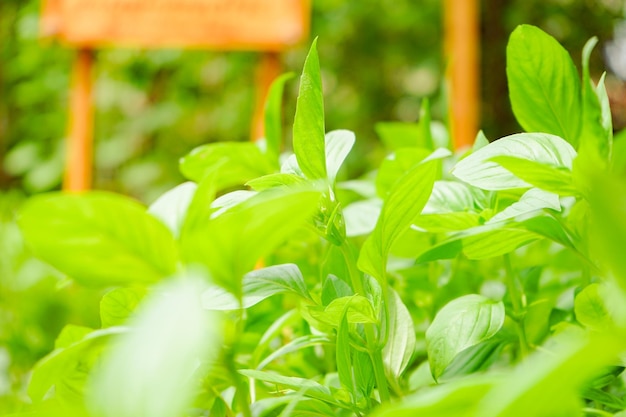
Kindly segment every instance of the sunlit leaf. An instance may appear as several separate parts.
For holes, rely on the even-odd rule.
[[[326,134],[325,139],[326,167],[329,181],[332,185],[335,183],[338,172],[353,146],[356,140],[353,132],[346,130],[335,130]]]
[[[300,81],[300,89],[297,101],[293,132],[293,146],[299,167],[308,179],[327,179],[327,172],[325,156],[325,137],[324,110],[322,86],[316,38],[313,42],[305,62],[303,71]]]
[[[210,171],[214,170],[216,166],[220,166],[216,181],[216,188],[221,189],[243,184],[254,178],[273,173],[277,168],[254,142],[220,142],[200,146],[181,159],[180,164],[180,170],[186,178],[198,182],[202,180]]]
[[[577,70],[569,54],[555,39],[538,28],[528,25],[520,25],[511,34],[507,47],[507,74],[510,98],[514,114],[522,127],[528,132],[543,132],[562,137],[575,147],[577,146],[581,127],[582,110],[581,101],[581,89]]]
[[[197,382],[194,373],[197,369],[199,359],[214,353],[220,343],[218,318],[201,308],[199,295],[203,285],[201,280],[183,278],[166,282],[154,291],[140,307],[136,315],[129,323],[131,331],[120,339],[105,356],[101,368],[93,375],[92,388],[89,397],[89,407],[95,417],[169,417],[181,414],[193,398]]]
[[[19,223],[25,238],[37,256],[82,284],[92,286],[123,285],[156,282],[170,275],[175,271],[178,254],[173,236],[163,223],[147,213],[144,207],[129,198],[105,192],[91,192],[83,194],[69,194],[55,193],[35,196],[23,206]]]
[[[240,308],[248,308],[274,295],[282,293],[292,293],[300,296],[306,299],[310,299],[310,296],[299,268],[294,264],[281,264],[260,269],[247,273],[243,279],[243,299],[241,304],[233,294],[220,287],[213,286],[206,290],[202,295],[202,301],[204,308],[211,310],[236,310]]]
[[[146,293],[146,290],[142,288],[117,288],[104,295],[100,303],[100,315],[102,328],[120,325],[124,324],[134,311]]]
[[[530,188],[530,184],[524,181],[493,160],[496,157],[508,156],[527,160],[571,171],[576,152],[572,146],[561,138],[553,135],[538,133],[524,133],[504,137],[478,150],[459,162],[453,169],[452,174],[458,178],[476,187],[488,190],[503,190],[517,188]]]
[[[265,137],[268,153],[277,165],[283,140],[282,129],[282,98],[285,84],[296,75],[292,73],[287,73],[280,76],[273,81],[267,94],[267,98],[265,104],[264,123]]]
[[[389,381],[397,381],[409,364],[415,350],[416,344],[416,334],[412,318],[407,308],[396,291],[392,291],[388,301],[388,308],[389,312],[388,321],[388,339],[383,349],[383,360]]]
[[[487,340],[494,336],[504,324],[505,312],[503,303],[494,301],[480,295],[471,294],[456,299],[447,304],[438,312],[426,333],[426,340],[429,360],[434,379],[438,379],[456,356],[464,350]]]

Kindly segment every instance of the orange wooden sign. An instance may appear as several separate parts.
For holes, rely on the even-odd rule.
[[[44,0],[42,30],[44,35],[56,37],[67,43],[82,47],[96,47],[110,44],[143,47],[174,47],[178,46],[233,50],[280,51],[305,39],[308,34],[310,10],[310,0]]]

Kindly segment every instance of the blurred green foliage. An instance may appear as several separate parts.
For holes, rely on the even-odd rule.
[[[0,0],[0,188],[16,190],[0,193],[0,412],[19,410],[17,398],[22,397],[27,370],[51,348],[63,322],[97,327],[97,294],[66,284],[58,273],[31,258],[14,223],[14,213],[25,195],[60,188],[63,165],[63,139],[66,131],[69,79],[73,51],[39,38],[38,17],[41,4],[36,0]],[[150,202],[158,195],[182,181],[177,160],[199,144],[229,140],[248,141],[254,102],[254,74],[259,55],[251,52],[212,52],[204,51],[109,49],[98,51],[94,77],[96,90],[95,141],[96,188],[114,190]],[[435,0],[313,0],[312,36],[320,36],[319,49],[322,57],[327,131],[343,127],[357,132],[356,150],[347,162],[353,177],[362,173],[383,156],[374,131],[375,123],[387,120],[416,121],[423,97],[431,97],[434,120],[446,120],[446,106],[442,88],[445,58],[442,54],[443,32],[441,1]],[[520,130],[511,116],[506,87],[504,51],[509,32],[520,23],[536,24],[555,36],[568,50],[579,51],[589,37],[597,35],[601,42],[592,59],[592,70],[602,68],[601,43],[611,38],[614,21],[623,13],[622,1],[594,0],[482,0],[483,69],[483,124],[489,140]],[[281,55],[285,71],[299,71],[309,42]],[[292,120],[298,82],[287,83],[285,120]]]

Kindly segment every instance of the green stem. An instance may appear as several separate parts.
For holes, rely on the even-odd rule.
[[[521,356],[524,357],[529,353],[530,349],[525,332],[524,324],[525,302],[525,295],[515,272],[512,266],[511,259],[509,254],[504,254],[504,263],[506,274],[506,286],[507,286],[513,309],[513,316],[517,326],[517,332],[519,339]]]
[[[390,393],[384,370],[384,366],[382,356],[382,348],[378,342],[374,324],[365,324],[364,328],[367,346],[374,369],[375,378],[380,397],[382,403],[390,401]],[[362,275],[356,266],[356,262],[351,248],[348,242],[344,240],[340,247],[348,268],[349,273],[353,288],[358,295],[367,296],[362,279]]]
[[[249,398],[249,392],[245,382],[245,377],[238,372],[235,362],[235,356],[238,349],[238,341],[242,340],[242,337],[245,331],[246,312],[242,304],[242,297],[239,300],[241,306],[238,312],[236,327],[236,334],[237,336],[231,348],[232,350],[228,353],[226,358],[230,372],[234,382],[237,393],[236,396],[240,410],[244,417],[252,417]]]

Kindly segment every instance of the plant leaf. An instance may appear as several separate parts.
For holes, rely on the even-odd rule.
[[[438,161],[429,161],[415,166],[399,179],[390,191],[384,203],[374,231],[367,239],[362,248],[358,261],[358,265],[361,270],[379,279],[385,275],[386,259],[393,244],[401,234],[407,230],[422,211],[430,195],[439,171]]]
[[[239,299],[242,295],[242,280],[244,275],[253,269],[257,261],[270,253],[309,219],[317,208],[321,193],[309,188],[282,188],[267,190],[258,194],[198,227],[190,231],[188,237],[182,242],[185,259],[188,263],[206,266],[210,272],[214,282],[232,293]]]
[[[293,293],[310,300],[311,297],[308,291],[301,272],[296,264],[281,264],[260,269],[247,273],[243,279],[243,299],[241,305],[234,295],[222,288],[217,286],[213,286],[206,290],[202,295],[202,302],[205,309],[212,310],[237,310],[240,308],[248,308],[276,294],[283,293]]]
[[[148,209],[149,213],[162,221],[170,230],[175,237],[179,237],[187,211],[197,189],[197,185],[191,182],[185,182],[161,195]]]
[[[580,194],[579,190],[575,186],[571,171],[567,169],[511,156],[496,156],[490,160],[495,162],[503,167],[520,179],[535,187],[563,196],[576,196]]]
[[[586,287],[575,297],[574,310],[576,316],[576,320],[587,328],[600,331],[613,329],[614,325],[604,299],[602,292],[607,290],[602,284],[594,283]]]
[[[553,38],[538,28],[528,25],[519,25],[511,35],[507,47],[507,74],[510,98],[514,114],[522,127],[528,132],[543,132],[562,137],[577,148],[581,125],[582,114],[581,97],[581,89],[576,68],[567,51]]]
[[[354,133],[348,130],[335,130],[326,134],[325,139],[326,171],[327,169],[328,179],[331,184],[335,184],[336,178],[340,168],[354,145],[356,139]]]
[[[606,93],[604,86],[604,75],[596,88],[591,79],[589,69],[589,60],[593,49],[599,40],[595,36],[585,44],[582,54],[582,102],[583,118],[582,129],[580,137],[580,147],[582,155],[591,152],[601,156],[602,160],[607,161],[609,157],[613,134],[612,129],[612,122],[610,116],[606,118],[606,99],[600,95]]]
[[[100,313],[101,323],[103,328],[112,326],[123,325],[133,312],[145,295],[147,291],[143,288],[117,288],[103,295],[100,304]]]
[[[166,282],[147,298],[129,324],[132,331],[122,337],[105,357],[101,368],[93,375],[92,386],[88,400],[89,409],[98,417],[168,417],[181,414],[193,398],[196,382],[194,376],[200,358],[214,354],[220,344],[218,319],[201,308],[199,294],[203,284],[200,279],[185,278]],[[166,376],[162,378],[155,378],[155,374]]]
[[[321,74],[317,49],[317,39],[315,39],[306,58],[300,82],[300,89],[297,101],[293,132],[293,146],[299,167],[308,179],[327,179],[327,173],[325,157],[325,143],[324,110]]]
[[[282,130],[282,98],[285,84],[296,75],[292,73],[287,73],[281,75],[273,81],[268,92],[265,106],[264,121],[265,137],[267,148],[267,152],[274,162],[274,165],[278,166],[278,160],[283,139]]]
[[[343,211],[344,218],[346,229],[346,235],[349,237],[366,235],[372,232],[375,228],[379,216],[382,209],[383,201],[377,198],[354,202],[346,206]]]
[[[517,188],[529,188],[530,184],[518,178],[508,170],[492,160],[496,157],[504,156],[514,157],[536,162],[571,171],[576,152],[573,147],[561,138],[553,135],[540,133],[523,133],[504,137],[478,150],[459,162],[451,171],[454,176],[476,187],[487,190],[503,190]]]
[[[416,347],[417,342],[414,325],[410,314],[407,308],[396,291],[390,290],[391,294],[388,300],[388,309],[389,313],[388,324],[388,340],[384,347],[382,352],[385,369],[389,381],[398,381],[401,375],[408,366]]]
[[[271,162],[262,152],[254,142],[219,142],[201,146],[193,150],[180,160],[180,172],[188,179],[199,182],[210,172],[219,166],[218,174],[216,175],[215,184],[219,190],[243,184],[252,179],[265,175],[273,173],[278,167]]]
[[[491,376],[481,376],[463,379],[444,384],[426,388],[415,394],[405,397],[401,402],[383,405],[371,415],[375,417],[477,417],[482,415],[475,413],[480,401],[489,391],[494,386],[499,382],[499,378],[495,378]]]
[[[91,192],[83,194],[72,194],[52,193],[33,197],[22,208],[19,224],[26,240],[36,255],[81,284],[91,286],[127,285],[134,283],[149,283],[158,281],[172,274],[175,270],[178,259],[177,249],[172,235],[163,223],[147,213],[144,207],[129,198],[106,192]]]
[[[334,328],[338,328],[344,311],[347,307],[347,321],[350,323],[377,323],[378,320],[371,303],[368,299],[360,295],[353,295],[334,299],[329,305],[324,308],[316,307],[309,307],[309,312],[312,317]]]
[[[561,211],[561,207],[559,198],[556,194],[538,189],[539,188],[531,188],[520,197],[520,200],[507,207],[502,211],[498,213],[486,222],[485,224],[491,224],[510,219],[539,210],[546,209]]]
[[[433,377],[437,380],[456,356],[464,350],[487,340],[494,336],[500,329],[504,323],[505,313],[503,302],[496,302],[480,295],[470,294],[458,298],[445,305],[436,315],[432,323],[426,332],[426,341],[429,361]]]
[[[271,362],[287,354],[310,347],[321,345],[327,345],[333,343],[326,335],[307,335],[294,339],[287,344],[274,351],[263,360],[256,368],[258,371],[264,368]]]
[[[337,329],[336,346],[335,346],[337,370],[340,383],[342,387],[352,394],[353,398],[356,398],[356,388],[352,368],[352,359],[350,345],[348,314],[350,305],[349,303],[344,306]]]
[[[97,355],[110,337],[120,335],[128,331],[126,328],[118,327],[112,327],[106,329],[96,330],[84,335],[84,337],[70,341],[67,332],[62,332],[62,337],[57,348],[38,362],[33,369],[28,389],[28,395],[35,402],[42,401],[46,393],[54,386],[58,384],[62,384],[65,379],[71,378],[73,373],[78,369],[82,361],[91,355]],[[79,336],[78,332],[73,331],[73,337]]]
[[[330,389],[312,380],[303,378],[289,377],[282,376],[277,374],[269,372],[247,369],[237,371],[242,375],[261,381],[273,384],[284,386],[303,393],[307,397],[313,398],[332,404],[338,404],[331,393]]]
[[[579,392],[583,384],[614,360],[616,354],[623,349],[623,342],[618,343],[616,338],[606,334],[592,337],[585,335],[579,328],[564,332],[554,338],[549,351],[539,351],[518,365],[502,383],[494,386],[483,400],[477,414],[486,417],[519,417],[519,410],[524,410],[524,415],[539,417],[567,417],[579,414],[581,406],[579,398]]]

